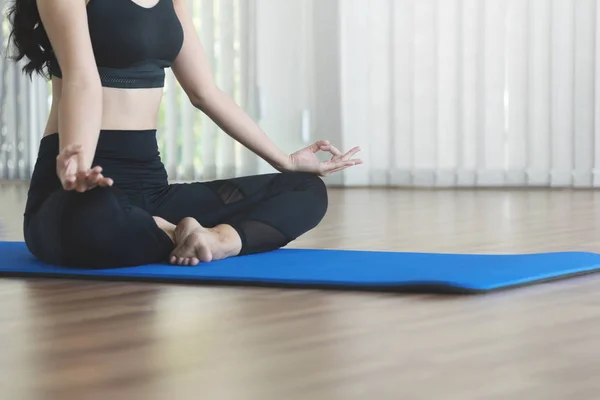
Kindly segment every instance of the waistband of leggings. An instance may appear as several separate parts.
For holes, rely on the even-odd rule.
[[[98,158],[123,159],[134,161],[147,161],[155,159],[159,157],[159,151],[157,137],[157,131],[154,129],[150,130],[100,130],[95,157]],[[53,133],[43,137],[40,143],[39,153],[40,157],[48,156],[57,157],[59,150],[59,133]]]

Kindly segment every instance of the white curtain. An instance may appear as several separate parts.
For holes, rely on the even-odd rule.
[[[6,59],[6,54],[8,26],[4,11],[8,1],[0,0],[1,19],[0,42],[2,51],[0,57],[0,179],[25,179],[29,177],[31,166],[35,161],[38,143],[42,135],[45,124],[45,116],[48,111],[48,85],[40,79],[36,79],[32,82],[21,73],[16,65],[11,61]]]
[[[162,158],[172,180],[215,179],[256,173],[258,167],[257,158],[248,151],[237,144],[217,128],[207,117],[191,106],[184,92],[174,78],[172,72],[168,69],[164,97],[159,120],[159,142]],[[188,0],[189,8],[220,87],[230,95],[256,119],[257,115],[255,51],[255,0]],[[0,179],[28,179],[34,165],[40,138],[44,130],[51,100],[50,84],[37,76],[31,82],[20,71],[20,66],[6,59],[4,50],[0,59]],[[8,22],[3,9],[0,39],[3,51],[7,45]]]
[[[600,37],[600,10],[596,0],[369,0],[340,0],[342,135],[345,145],[361,144],[368,164],[363,168],[355,168],[344,174],[345,185],[422,186],[519,186],[600,187]]]

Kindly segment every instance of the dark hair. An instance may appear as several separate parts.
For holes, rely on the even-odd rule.
[[[7,15],[11,27],[9,37],[9,47],[12,40],[14,52],[10,57],[17,62],[25,58],[27,61],[23,67],[23,71],[31,77],[34,72],[43,76],[48,77],[48,68],[51,58],[52,51],[49,39],[43,26],[37,5],[36,0],[14,0],[13,4],[8,8]]]

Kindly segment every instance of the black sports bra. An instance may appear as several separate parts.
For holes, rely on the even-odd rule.
[[[183,44],[183,29],[174,9],[173,0],[159,0],[155,6],[148,8],[143,7],[130,0],[91,0],[87,5],[88,24],[93,50],[98,68],[102,86],[118,88],[156,88],[164,86],[165,73],[164,69],[169,67],[176,58]],[[49,65],[50,74],[59,78],[63,77],[57,59],[53,56]]]

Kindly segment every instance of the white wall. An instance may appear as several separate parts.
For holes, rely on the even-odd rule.
[[[334,145],[343,149],[357,143],[344,143],[341,124],[340,48],[339,0],[257,0],[258,82],[262,106],[260,120],[261,126],[285,151],[292,152],[320,139],[330,140]],[[307,109],[310,114],[309,131],[310,135],[309,140],[302,134],[303,126],[302,115]],[[326,178],[327,184],[336,185],[343,183],[343,174],[339,173]],[[268,166],[262,163],[261,172],[273,171]]]
[[[307,145],[302,139],[302,116],[304,109],[311,109],[312,87],[312,63],[310,38],[311,34],[309,30],[311,18],[312,0],[257,0],[257,81],[259,93],[259,121],[261,126],[282,149],[290,153]],[[262,162],[259,172],[263,173],[273,171],[266,163]]]
[[[340,37],[340,19],[339,12],[340,0],[321,0],[313,10],[312,31],[314,82],[313,80],[314,92],[313,110],[314,120],[314,139],[327,139],[343,151],[358,144],[344,142],[342,132],[341,87],[340,72],[341,68]],[[326,182],[331,185],[338,185],[343,183],[344,172],[327,177]]]

